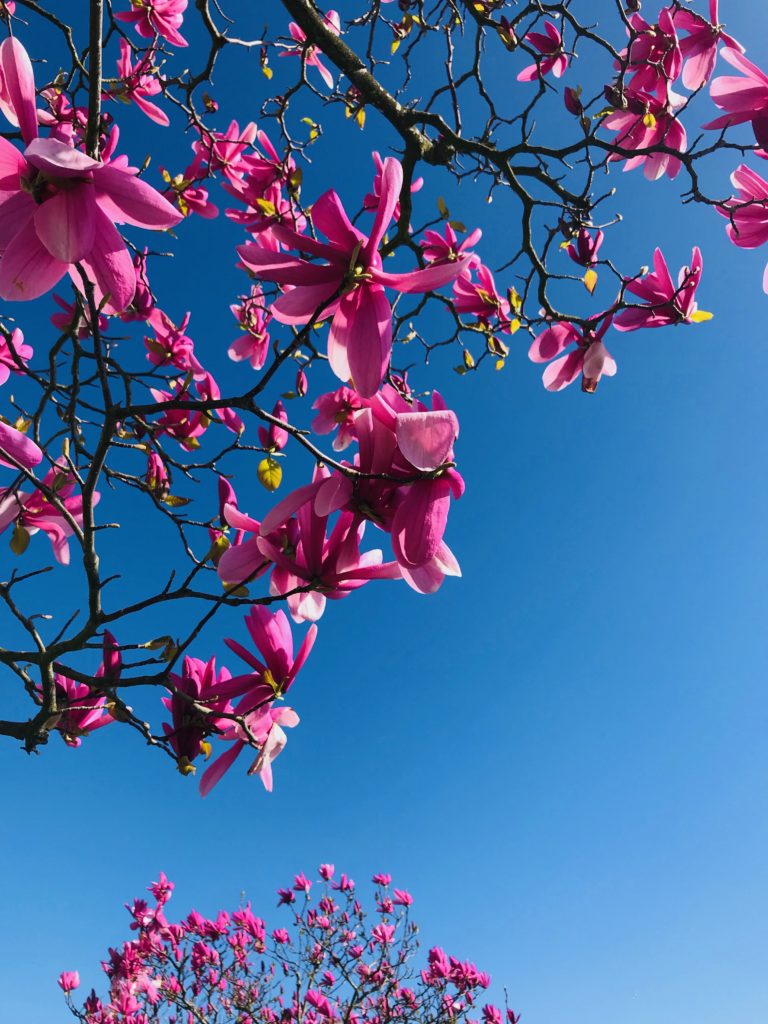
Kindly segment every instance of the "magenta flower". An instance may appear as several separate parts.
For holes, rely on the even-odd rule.
[[[193,145],[195,160],[185,174],[195,176],[199,167],[206,167],[210,173],[220,173],[229,184],[237,184],[248,169],[247,152],[257,137],[257,126],[252,122],[247,123],[241,130],[237,121],[233,120],[224,133],[206,131]]]
[[[678,276],[678,285],[674,284],[662,252],[657,248],[654,253],[654,271],[640,278],[627,281],[626,290],[644,301],[643,305],[623,310],[614,318],[614,327],[621,331],[630,331],[642,328],[653,328],[679,324],[700,322],[711,318],[711,314],[699,310],[695,298],[696,291],[700,282],[703,266],[701,251],[695,246],[692,255],[691,267],[682,267]]]
[[[231,674],[225,667],[217,671],[215,657],[206,662],[187,656],[183,661],[181,674],[172,673],[169,680],[172,684],[171,696],[162,698],[162,703],[171,715],[171,722],[162,723],[163,732],[177,758],[179,770],[184,774],[194,772],[193,762],[201,754],[210,755],[210,744],[205,743],[207,738],[218,730],[229,728],[232,720],[218,717],[232,711],[231,698],[242,694],[249,684],[239,686],[231,682]]]
[[[55,303],[63,312],[51,314],[50,322],[64,334],[75,330],[78,338],[82,340],[92,335],[93,331],[90,321],[90,310],[81,308],[81,304],[76,301],[71,303],[67,302],[55,292],[52,297]],[[109,325],[109,319],[102,314],[98,314],[98,327],[100,331],[106,331]]]
[[[735,246],[747,249],[756,248],[768,242],[768,183],[758,174],[742,163],[731,175],[731,181],[737,191],[737,197],[716,208],[718,212],[730,219],[725,231]],[[763,277],[763,288],[768,294],[768,265]]]
[[[75,492],[77,480],[63,460],[58,460],[45,475],[43,483],[48,490],[55,493],[57,504],[53,503],[41,489],[35,489],[31,494],[15,489],[0,489],[0,534],[12,524],[26,531],[30,536],[42,531],[47,535],[52,545],[54,556],[59,563],[65,565],[69,564],[70,556],[68,540],[75,533],[70,519],[81,529],[83,524],[83,509],[82,496]],[[3,432],[4,424],[0,424],[0,453],[3,449]],[[23,435],[19,435],[27,444],[39,449]],[[94,492],[93,504],[99,501],[99,492]]]
[[[550,21],[544,21],[545,34],[534,32],[528,33],[523,39],[540,53],[540,58],[534,63],[523,69],[517,76],[518,81],[527,82],[534,81],[551,72],[555,78],[560,78],[568,67],[569,59],[563,50],[563,37],[555,24]]]
[[[80,983],[79,973],[76,971],[66,971],[61,973],[57,981],[60,988],[66,993],[70,992],[79,987]]]
[[[672,8],[663,8],[660,12],[657,24],[650,25],[640,14],[633,14],[630,20],[633,29],[638,33],[633,40],[629,52],[628,66],[633,75],[627,89],[634,94],[652,94],[662,101],[667,101],[672,83],[679,77],[682,66],[682,54],[676,31]]]
[[[594,237],[586,228],[581,228],[576,236],[575,243],[571,242],[567,247],[567,252],[570,258],[576,263],[587,268],[592,267],[597,262],[598,254],[604,240],[604,234],[602,230],[598,230]]]
[[[131,11],[115,13],[115,17],[123,22],[133,23],[140,37],[151,39],[158,35],[164,37],[173,45],[185,48],[188,44],[178,31],[182,24],[184,12],[188,4],[188,0],[131,0]]]
[[[57,718],[56,728],[68,746],[75,748],[80,746],[83,738],[95,730],[115,721],[107,708],[107,695],[95,693],[87,684],[77,682],[59,673],[55,673],[56,698],[59,711]],[[118,680],[122,667],[122,661],[118,644],[111,632],[105,631],[103,642],[103,656],[102,663],[96,673],[96,677],[105,679],[108,683],[113,684]]]
[[[286,49],[280,54],[281,57],[292,56],[302,56],[307,67],[315,67],[328,88],[332,88],[334,83],[333,75],[320,59],[322,52],[319,48],[313,45],[307,45],[307,37],[303,30],[296,23],[292,22],[289,25],[289,32],[291,36],[299,45],[295,47]],[[334,10],[329,10],[323,17],[326,27],[338,37],[341,33],[339,14]]]
[[[373,182],[372,192],[365,195],[363,202],[363,210],[376,212],[381,201],[382,181],[384,162],[378,152],[374,151],[372,155],[376,171]],[[413,194],[423,189],[424,179],[420,177],[412,181],[409,191]],[[397,222],[400,218],[400,202],[394,206],[393,217]]]
[[[443,234],[433,230],[426,230],[420,243],[426,260],[431,264],[439,264],[454,263],[467,256],[472,258],[466,263],[462,276],[468,276],[472,269],[478,269],[481,265],[480,257],[473,253],[471,249],[482,237],[482,230],[476,227],[460,244],[456,232],[450,223],[446,223]]]
[[[259,439],[262,446],[270,452],[274,452],[283,450],[288,441],[290,435],[287,431],[271,422],[268,428],[260,426],[258,430]],[[288,423],[288,415],[282,400],[278,399],[272,411],[272,415],[284,423]]]
[[[313,403],[313,408],[317,410],[317,415],[312,423],[312,430],[318,434],[330,433],[338,428],[338,432],[331,443],[334,451],[343,451],[355,440],[354,413],[363,407],[364,402],[354,390],[343,386],[336,391],[322,395]]]
[[[194,341],[185,333],[192,315],[188,311],[179,325],[175,325],[167,315],[156,307],[149,313],[148,320],[154,330],[155,339],[144,337],[145,345],[147,349],[147,358],[153,366],[164,366],[171,365],[187,373],[192,373],[195,379],[201,379],[206,372],[194,355]]]
[[[153,63],[155,54],[153,50],[148,51],[141,56],[136,64],[132,63],[132,53],[131,46],[125,38],[120,38],[120,56],[117,62],[117,73],[122,82],[105,93],[106,98],[132,102],[150,119],[161,126],[168,126],[170,122],[167,113],[147,98],[162,93],[162,87]]]
[[[161,195],[127,168],[122,160],[104,164],[54,138],[38,139],[34,81],[31,63],[24,47],[13,37],[0,44],[0,64],[26,147],[24,155],[0,137],[0,296],[5,299],[29,300],[44,294],[68,272],[79,289],[84,287],[75,266],[79,262],[96,288],[98,302],[108,296],[106,312],[119,312],[129,304],[135,292],[136,280],[132,258],[114,223],[127,223],[156,230],[172,227],[182,218]]]
[[[704,125],[704,129],[722,129],[729,126],[750,122],[759,146],[764,148],[768,147],[768,76],[736,49],[726,48],[721,51],[721,55],[725,61],[741,72],[741,76],[724,76],[714,79],[710,86],[710,96],[716,105],[727,112],[723,115]]]
[[[281,225],[272,228],[274,235],[285,247],[325,260],[320,264],[274,252],[254,242],[238,246],[237,251],[246,266],[260,277],[290,287],[271,307],[277,321],[288,324],[304,324],[315,318],[332,317],[328,343],[328,356],[332,370],[345,383],[352,377],[357,391],[366,398],[375,393],[386,373],[392,348],[392,312],[384,291],[386,286],[405,293],[432,291],[455,279],[464,269],[466,260],[443,266],[433,266],[403,274],[385,273],[378,247],[390,223],[400,192],[403,178],[402,167],[396,159],[389,157],[383,162],[381,199],[370,236],[366,237],[351,224],[337,194],[330,190],[312,205],[312,221],[328,240],[326,244]]]
[[[454,303],[457,312],[471,315],[481,322],[488,324],[492,321],[498,321],[498,325],[503,331],[510,327],[511,309],[510,302],[497,291],[493,275],[489,268],[481,264],[473,264],[477,274],[477,281],[471,280],[469,276],[462,274],[456,280],[453,287]]]
[[[603,127],[617,132],[612,144],[629,151],[642,151],[626,158],[624,172],[642,166],[646,179],[656,180],[666,174],[672,180],[680,172],[681,162],[674,152],[686,152],[687,136],[684,127],[664,102],[651,95],[637,92],[627,95],[627,109],[614,111],[602,121]],[[621,153],[612,153],[608,158],[610,162],[625,159]],[[673,152],[649,152],[656,147],[662,147]]]
[[[673,16],[676,29],[689,33],[680,42],[680,49],[685,61],[682,76],[683,86],[695,92],[710,80],[715,67],[719,43],[728,48],[742,52],[744,48],[732,37],[724,32],[719,20],[718,0],[709,0],[710,17],[709,21],[695,12],[682,8],[675,11]]]
[[[568,322],[560,322],[547,329],[535,339],[529,350],[529,358],[534,362],[540,363],[549,362],[543,374],[543,382],[547,390],[555,392],[562,390],[582,375],[582,390],[589,393],[594,392],[602,376],[614,376],[617,369],[615,362],[603,343],[603,338],[611,324],[611,317],[606,317],[598,328],[596,319],[590,322],[583,330]],[[572,345],[577,345],[575,349],[565,352]]]
[[[6,383],[9,378],[11,371],[20,374],[33,356],[33,350],[31,346],[25,343],[23,331],[15,327],[8,337],[5,333],[0,332],[0,385]]]
[[[236,318],[240,327],[245,333],[239,336],[228,349],[229,358],[236,362],[248,360],[255,371],[262,368],[268,355],[270,338],[268,327],[271,317],[265,306],[262,290],[259,285],[252,285],[249,296],[241,296],[241,301],[230,306],[230,310]]]

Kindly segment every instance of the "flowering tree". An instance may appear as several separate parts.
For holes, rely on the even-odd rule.
[[[237,26],[209,0],[90,0],[87,23],[68,24],[38,0],[6,0],[0,7],[6,37],[0,46],[0,108],[8,126],[0,141],[0,383],[2,388],[0,524],[18,561],[0,584],[5,616],[0,660],[19,682],[0,731],[34,752],[56,731],[72,748],[101,726],[127,725],[191,775],[204,759],[200,790],[207,793],[247,747],[252,749],[250,770],[272,788],[272,764],[299,718],[283,699],[309,657],[326,605],[373,581],[397,581],[427,595],[461,570],[445,538],[449,509],[465,488],[457,467],[458,418],[433,386],[442,348],[459,374],[503,368],[516,345],[542,365],[544,387],[557,392],[578,380],[587,394],[617,371],[613,351],[623,332],[697,324],[710,318],[696,303],[704,263],[699,248],[676,274],[649,237],[649,267],[625,266],[611,243],[615,189],[602,184],[617,169],[681,181],[681,197],[722,216],[726,243],[752,249],[768,241],[768,184],[756,169],[768,154],[768,78],[721,25],[717,1],[668,4],[642,16],[638,0],[607,4],[599,26],[587,0],[519,3],[500,0],[349,0],[343,12],[322,11],[310,0],[272,0],[258,5],[259,24]],[[228,222],[227,244],[211,258],[238,263],[244,285],[231,301],[233,377],[215,346],[193,343],[184,289],[156,286],[196,218]],[[372,162],[356,189],[341,197],[317,172],[310,157],[351,132],[371,136]],[[515,240],[503,254],[483,251],[481,225],[468,227],[449,211],[443,192],[460,205],[468,185],[501,210]],[[252,57],[248,96],[254,119],[241,125],[220,108],[214,79],[229,55],[243,51]],[[120,132],[119,100],[172,141],[170,171],[150,160],[143,135]],[[212,629],[228,631],[234,668],[219,667],[203,646]],[[186,617],[182,635],[160,633],[154,618],[178,607]],[[304,482],[277,499],[286,458],[295,461]],[[722,152],[732,159],[732,190],[708,166]],[[24,330],[30,308],[42,310],[50,335]],[[40,577],[51,570],[60,579],[53,613]]]
[[[149,887],[155,905],[140,898],[127,907],[135,936],[110,952],[102,966],[110,983],[104,1000],[93,991],[80,1007],[73,993],[81,986],[78,971],[64,971],[58,979],[71,1011],[83,1024],[214,1024],[226,1021],[235,1024],[346,1021],[356,1024],[385,1024],[392,1021],[426,1024],[459,1024],[472,1021],[484,1024],[516,1024],[521,1018],[510,1008],[503,1011],[483,998],[492,979],[470,962],[462,962],[437,947],[430,949],[425,964],[415,969],[418,927],[410,918],[411,895],[406,890],[390,889],[391,875],[374,874],[376,910],[367,913],[355,893],[355,883],[343,873],[337,881],[333,864],[320,865],[320,896],[304,873],[296,875],[292,885],[278,891],[279,903],[291,911],[289,926],[269,930],[266,922],[252,912],[250,903],[231,912],[221,911],[212,920],[193,910],[185,919],[171,923],[165,913],[174,885],[163,875]]]

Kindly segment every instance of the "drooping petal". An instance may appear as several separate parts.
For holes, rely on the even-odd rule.
[[[375,394],[386,372],[392,347],[392,311],[381,286],[372,284],[361,286],[344,296],[332,321],[329,336],[329,358],[335,373],[338,363],[331,355],[331,351],[339,349],[345,352],[352,379],[359,394],[367,399]]]
[[[54,257],[64,263],[75,263],[86,257],[93,246],[97,211],[93,188],[89,181],[70,188],[63,189],[51,198],[37,207],[34,217],[34,225],[39,238]]]
[[[132,300],[136,289],[136,278],[132,259],[121,236],[114,225],[102,210],[97,208],[95,216],[95,231],[93,245],[89,256],[81,261],[89,278],[96,286],[97,301],[101,302],[104,297],[110,296],[104,307],[108,313],[122,312]],[[78,290],[83,290],[83,283],[78,272],[73,268],[69,273]],[[3,266],[0,260],[0,273]]]
[[[209,766],[203,774],[200,781],[199,790],[201,797],[205,797],[220,780],[233,764],[245,745],[244,741],[237,740],[231,743],[230,747]]]
[[[67,271],[68,265],[52,256],[34,231],[25,229],[18,232],[8,245],[0,259],[0,297],[7,300],[25,301],[37,298],[55,285]]]
[[[398,561],[408,567],[421,566],[434,557],[443,538],[447,522],[451,496],[450,485],[444,477],[433,480],[419,481],[410,485],[408,492],[396,511],[392,526],[392,544]]]

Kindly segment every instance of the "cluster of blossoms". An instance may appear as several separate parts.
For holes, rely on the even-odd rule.
[[[491,977],[468,961],[461,961],[435,946],[419,967],[417,929],[409,914],[413,899],[408,891],[391,887],[391,875],[379,872],[373,876],[375,909],[367,911],[358,897],[355,882],[343,873],[337,879],[334,864],[321,864],[315,883],[302,872],[278,892],[278,904],[291,916],[283,926],[272,928],[252,911],[251,904],[207,918],[194,910],[179,922],[168,921],[167,908],[174,887],[164,874],[148,888],[152,902],[141,898],[126,906],[135,936],[110,952],[102,966],[108,980],[108,993],[101,999],[94,989],[80,1007],[74,1001],[81,980],[77,971],[63,971],[58,980],[73,1014],[86,1024],[180,1024],[195,1021],[235,1020],[240,1024],[326,1024],[338,1020],[357,1024],[418,1024],[517,1024],[521,1017],[486,1000]]]
[[[272,767],[299,715],[282,701],[309,655],[325,606],[376,580],[403,581],[418,593],[429,594],[461,569],[445,538],[451,505],[465,490],[454,460],[460,423],[439,392],[417,392],[393,363],[394,341],[405,340],[405,324],[430,301],[447,316],[456,339],[480,338],[500,368],[520,330],[549,390],[559,391],[580,378],[587,393],[617,371],[607,334],[702,322],[711,316],[697,307],[703,264],[699,248],[675,277],[657,248],[650,267],[625,277],[604,256],[608,227],[593,223],[591,202],[563,203],[559,225],[552,229],[595,302],[601,264],[617,277],[616,297],[586,316],[559,314],[550,306],[544,279],[537,294],[544,308],[530,314],[533,275],[509,287],[475,250],[483,234],[450,219],[440,199],[441,218],[415,228],[410,211],[424,185],[408,160],[373,152],[373,178],[356,216],[332,188],[307,203],[302,199],[302,145],[295,145],[279,115],[280,141],[251,120],[210,127],[219,105],[206,94],[203,113],[171,99],[181,79],[166,72],[171,47],[185,47],[187,0],[134,0],[121,12],[117,74],[90,93],[106,107],[95,120],[58,79],[37,94],[31,59],[16,35],[0,43],[0,110],[15,131],[0,141],[0,297],[10,302],[36,299],[70,278],[71,296],[56,295],[51,322],[72,346],[73,387],[59,381],[46,394],[69,429],[62,455],[43,452],[41,414],[0,419],[0,467],[14,473],[0,489],[0,532],[9,532],[14,553],[23,554],[36,534],[47,536],[57,562],[68,564],[73,542],[85,550],[94,538],[98,474],[87,469],[100,416],[115,429],[104,443],[121,447],[112,478],[144,492],[178,527],[194,569],[216,584],[212,601],[254,601],[245,621],[252,645],[226,640],[248,671],[235,674],[212,658],[199,659],[167,638],[160,644],[117,642],[107,630],[121,616],[102,612],[90,624],[86,647],[105,645],[104,663],[88,684],[53,658],[56,681],[33,693],[68,744],[131,713],[115,699],[114,688],[145,662],[129,663],[128,650],[163,648],[164,668],[152,681],[164,686],[161,743],[185,775],[211,759],[199,782],[207,794],[247,746],[256,752],[249,770],[272,787]],[[609,105],[590,119],[576,88],[564,87],[565,104],[585,133],[609,131],[605,162],[643,168],[646,178],[675,177],[686,164],[687,138],[680,118],[689,101],[674,90],[708,91],[723,115],[703,127],[713,131],[751,124],[757,157],[768,156],[768,80],[721,25],[716,0],[711,0],[708,19],[674,1],[651,24],[635,10],[624,23],[630,38],[602,92]],[[125,239],[122,226],[167,233],[189,218],[217,218],[213,187],[221,189],[223,217],[238,230],[231,259],[247,280],[231,309],[238,331],[227,352],[244,382],[236,397],[227,397],[193,338],[192,312],[158,299],[150,276],[157,256]],[[476,15],[494,25],[505,48],[534,57],[516,78],[545,90],[574,71],[567,18],[557,28],[554,9],[494,20],[503,2],[475,4]],[[132,104],[162,131],[183,110],[192,154],[179,174],[163,170],[158,186],[117,152],[120,132],[112,114],[119,102]],[[315,463],[311,478],[262,510],[239,498],[221,462],[233,452],[259,451],[255,477],[270,494],[282,484],[282,459],[290,440],[310,451]],[[714,203],[734,244],[748,249],[768,242],[768,183],[744,163],[733,174],[735,197]],[[262,388],[287,365],[297,367],[291,398],[302,398],[325,363],[336,378],[334,389],[315,397],[312,434],[328,438],[336,457],[328,458],[290,418],[283,400],[260,409]],[[301,78],[322,101],[321,89],[338,90],[326,53],[293,22],[278,53],[301,60]],[[172,493],[173,474],[195,482],[194,470],[207,473],[207,520],[194,520],[206,546],[203,556],[187,542],[185,517],[169,511],[189,501]],[[30,366],[33,349],[16,327],[0,329],[0,388],[15,374],[46,383]],[[139,372],[125,370],[116,360],[116,333],[132,326],[143,333]],[[337,11],[317,17],[328,54],[344,33]],[[97,367],[86,386],[102,393],[78,420],[81,366]],[[211,426],[222,427],[223,449],[197,457]],[[392,30],[401,41],[417,22],[402,3],[403,17]],[[718,52],[739,74],[714,78]],[[451,147],[426,133],[421,142],[433,154]],[[267,593],[250,599],[248,588],[260,579]],[[92,608],[104,583],[90,580]],[[295,644],[290,619],[308,632]],[[350,85],[348,102],[370,101]],[[554,194],[569,196],[566,185],[553,179]],[[82,560],[96,574],[95,550]],[[462,371],[476,364],[466,347]],[[248,434],[246,413],[261,422]],[[126,400],[110,392],[111,374]],[[124,468],[138,457],[140,474]],[[287,613],[266,606],[284,600]]]

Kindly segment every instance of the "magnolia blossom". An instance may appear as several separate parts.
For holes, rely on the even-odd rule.
[[[715,68],[719,43],[727,48],[743,52],[743,47],[731,36],[725,33],[719,19],[718,0],[709,0],[709,21],[696,12],[683,8],[676,9],[673,15],[675,29],[689,33],[679,41],[680,50],[685,61],[682,73],[682,84],[689,90],[697,90],[709,81]]]
[[[120,56],[117,62],[117,73],[122,82],[105,93],[106,98],[132,102],[148,117],[160,126],[168,126],[170,122],[167,113],[147,99],[162,92],[161,82],[156,74],[157,70],[153,65],[155,54],[151,49],[141,56],[134,66],[131,46],[125,38],[120,38]]]
[[[626,290],[644,301],[642,305],[621,311],[614,319],[614,327],[621,331],[630,331],[645,327],[652,328],[685,323],[695,323],[710,319],[712,315],[698,309],[695,297],[703,269],[703,262],[700,250],[695,246],[692,255],[691,265],[680,269],[677,286],[673,281],[661,250],[657,248],[654,253],[654,270],[642,277],[630,280],[626,284]]]
[[[768,242],[768,183],[758,174],[742,163],[731,175],[731,181],[737,191],[737,197],[731,199],[721,206],[717,207],[718,212],[730,220],[726,228],[728,236],[733,244],[739,247],[749,249],[756,248]],[[763,288],[768,294],[768,265],[763,276]]]
[[[468,259],[402,274],[384,272],[379,246],[391,221],[403,182],[402,166],[396,159],[389,157],[384,161],[381,174],[381,195],[371,234],[367,237],[352,225],[335,191],[328,191],[312,205],[312,224],[329,239],[324,243],[279,224],[272,232],[285,247],[322,259],[321,265],[273,251],[259,244],[249,243],[236,248],[245,265],[262,279],[277,282],[288,289],[272,305],[272,315],[280,322],[287,324],[304,324],[315,318],[332,317],[328,341],[328,356],[332,370],[345,383],[352,377],[356,391],[365,397],[373,395],[381,383],[388,367],[392,345],[392,311],[385,294],[386,287],[405,293],[432,291],[456,279],[463,270]]]
[[[115,17],[123,22],[133,23],[139,35],[145,38],[153,38],[158,35],[164,37],[173,45],[185,48],[188,44],[178,31],[182,24],[184,14],[189,0],[130,0],[132,9],[128,12],[116,12]]]
[[[541,56],[538,61],[524,68],[517,76],[518,81],[528,82],[536,80],[551,72],[555,78],[560,78],[568,67],[569,59],[563,50],[563,38],[557,26],[552,21],[544,21],[545,34],[534,32],[529,33],[524,37],[525,41],[537,50]]]
[[[332,89],[334,82],[333,75],[320,59],[322,52],[316,45],[307,45],[307,38],[305,32],[294,22],[290,22],[289,27],[289,33],[298,45],[284,50],[280,55],[281,57],[292,56],[302,56],[307,67],[312,67],[316,68],[327,87]],[[341,33],[339,13],[334,10],[330,10],[323,17],[326,28],[338,37]]]
[[[649,94],[638,92],[627,96],[627,109],[617,110],[605,117],[602,123],[604,127],[617,133],[612,141],[614,145],[631,152],[626,157],[620,153],[610,153],[609,162],[625,159],[624,172],[641,166],[647,179],[656,180],[666,174],[670,179],[674,179],[680,171],[681,161],[675,153],[685,152],[687,147],[687,136],[684,126],[664,102]]]
[[[602,376],[614,376],[617,369],[615,361],[604,345],[603,338],[611,324],[611,317],[605,317],[599,327],[597,318],[581,329],[569,322],[560,322],[548,328],[535,339],[529,350],[529,358],[536,363],[549,363],[543,374],[543,385],[550,391],[560,391],[582,375],[582,391],[594,393]],[[577,345],[575,349],[565,352],[572,345]]]
[[[13,37],[0,44],[0,67],[26,148],[23,154],[0,136],[0,296],[5,299],[31,300],[45,293],[68,272],[79,289],[84,288],[77,263],[95,286],[97,303],[106,298],[105,312],[119,312],[131,302],[137,285],[132,258],[114,223],[126,223],[152,229],[172,228],[181,218],[170,204],[120,159],[106,165],[55,138],[39,139],[32,67],[25,48]]]
[[[768,148],[768,76],[735,48],[726,48],[721,51],[721,55],[725,61],[741,72],[741,76],[722,76],[713,80],[710,86],[710,95],[715,104],[727,112],[722,116],[702,126],[706,129],[722,129],[732,125],[750,122],[757,141],[763,148]]]
[[[12,371],[18,374],[23,373],[24,368],[33,355],[33,348],[24,342],[24,333],[18,328],[14,328],[8,335],[0,331],[0,385],[6,383]]]

